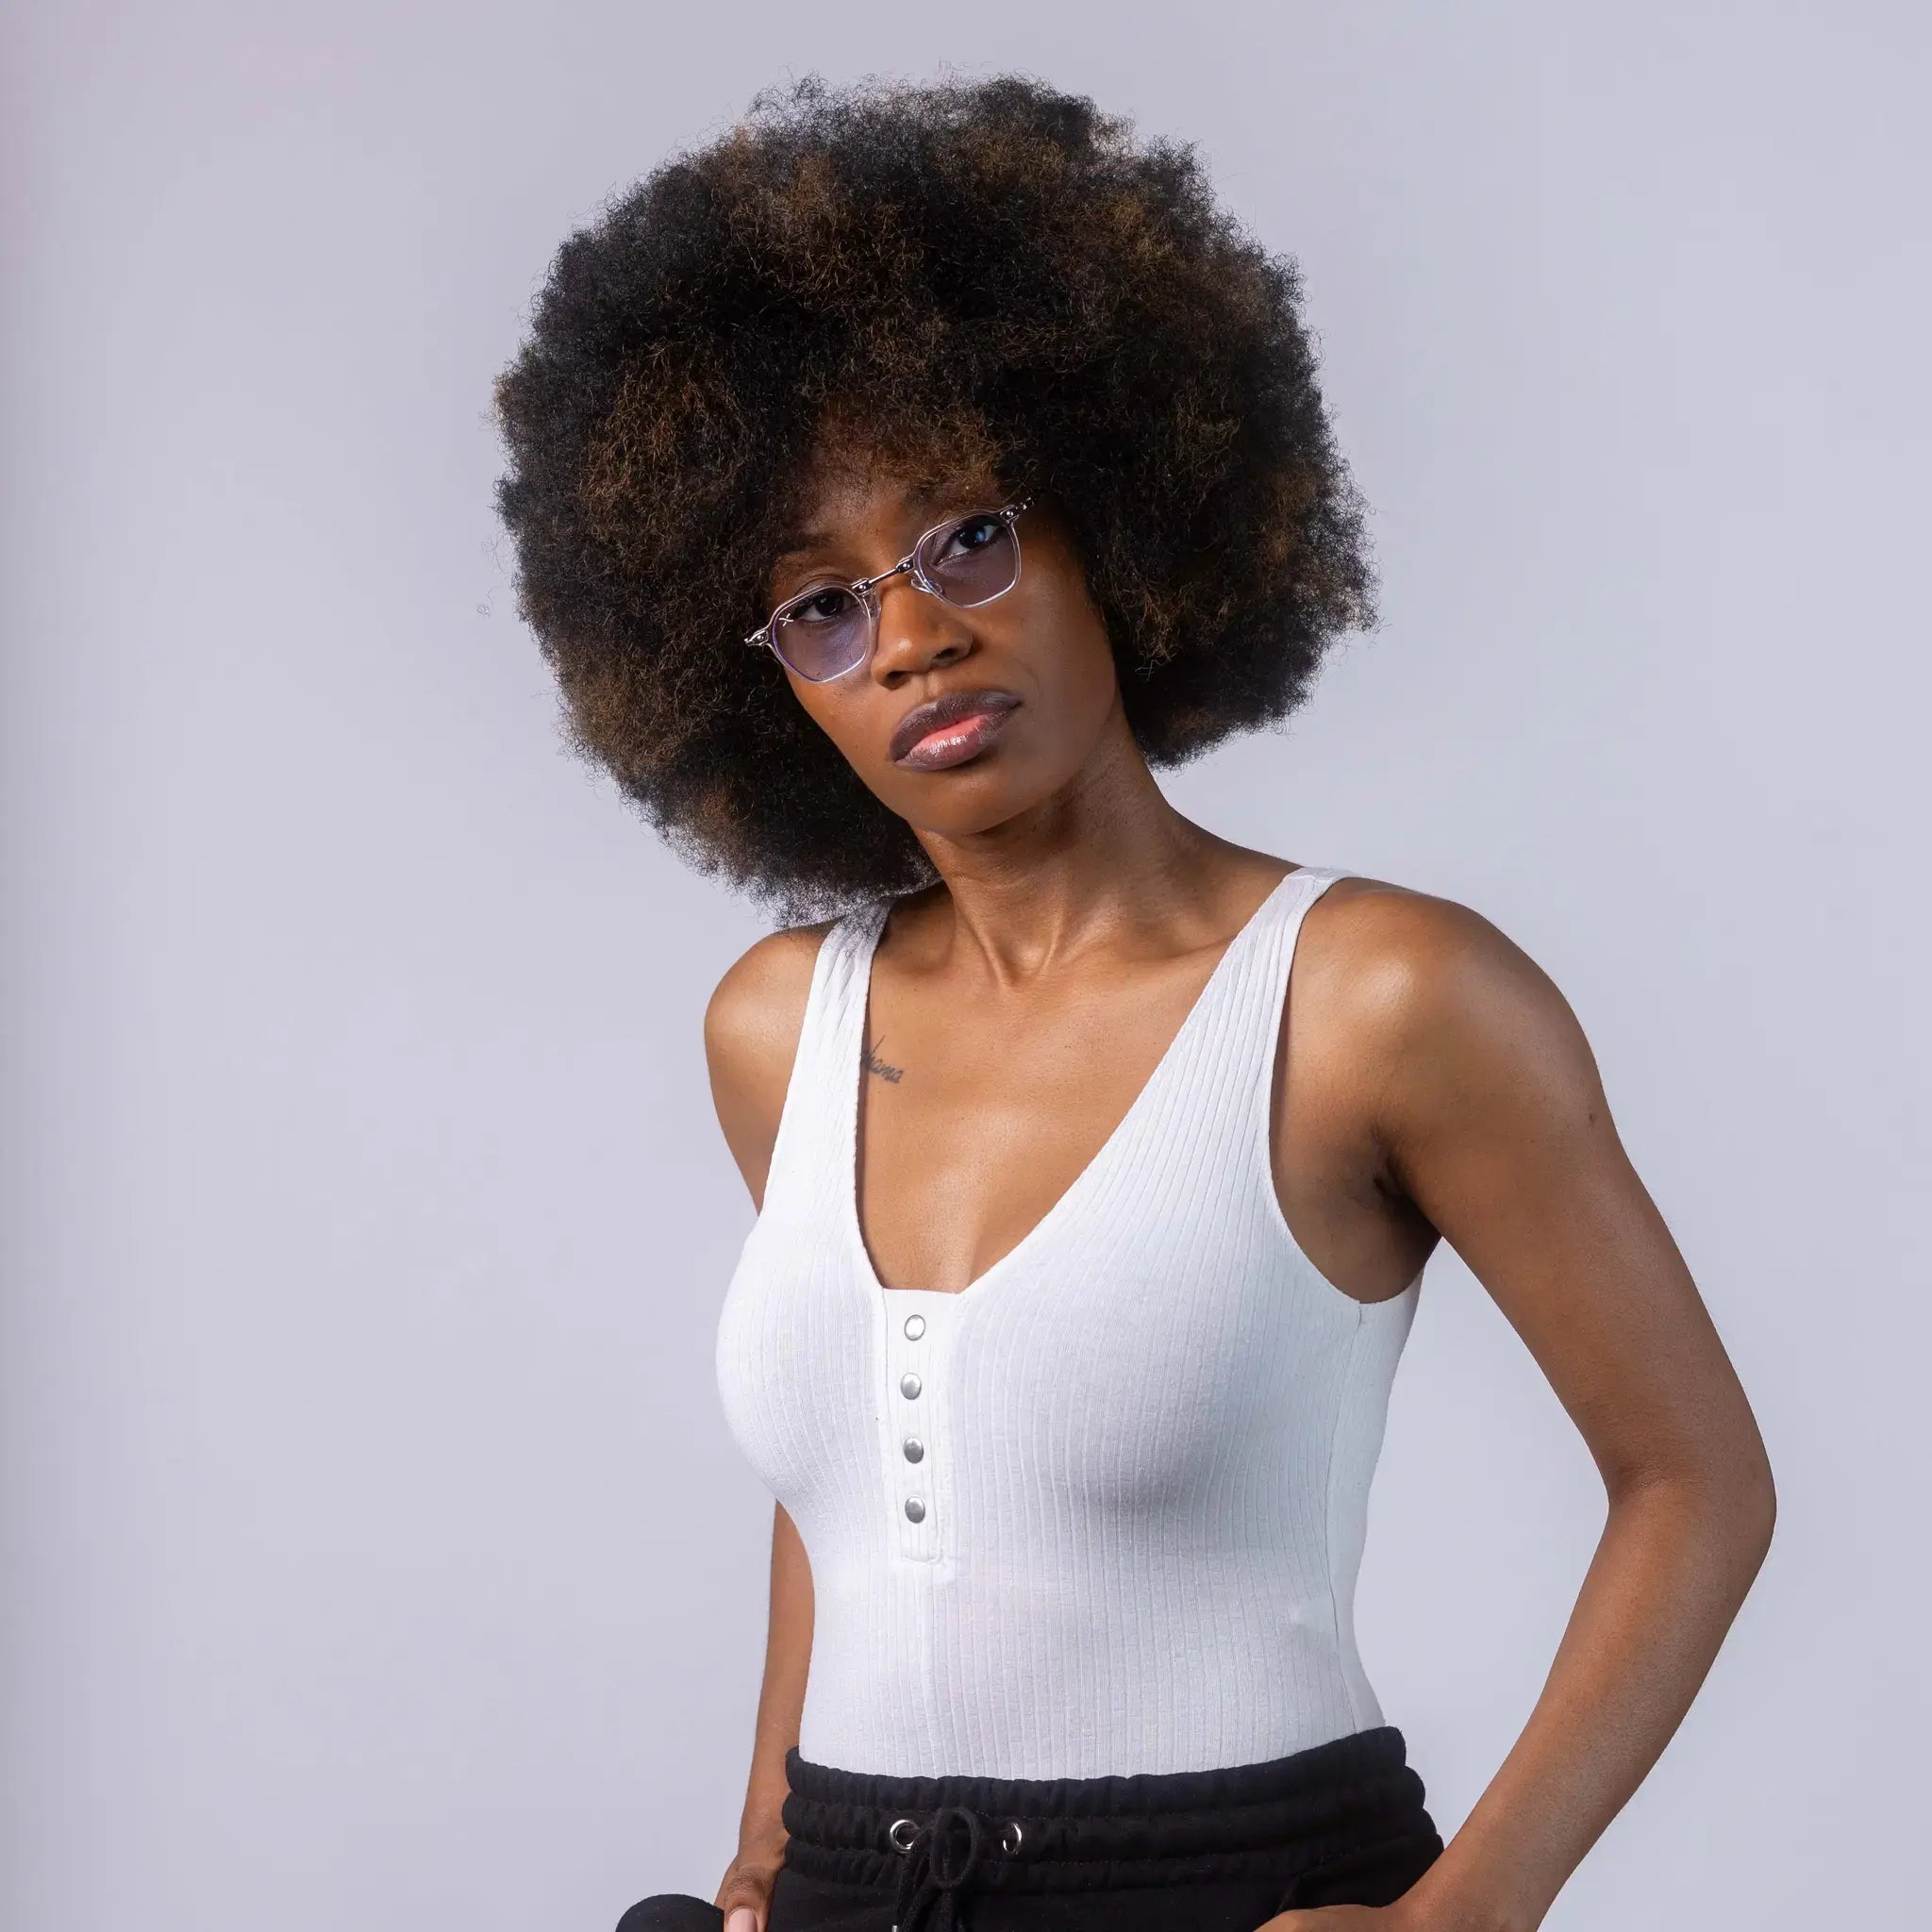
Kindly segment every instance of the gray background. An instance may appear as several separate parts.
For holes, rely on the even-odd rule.
[[[1030,69],[1201,147],[1229,201],[1304,266],[1339,430],[1375,509],[1387,622],[1339,659],[1292,731],[1246,741],[1171,780],[1178,804],[1230,837],[1465,900],[1516,938],[1565,988],[1596,1046],[1622,1129],[1714,1307],[1769,1437],[1784,1513],[1772,1559],[1684,1731],[1555,1910],[1561,1929],[1906,1924],[1924,1790],[1925,874],[1927,306],[1924,9],[1898,5],[75,5],[11,16],[6,88],[6,791],[5,1816],[0,1915],[9,1932],[602,1928],[646,1890],[712,1890],[734,1840],[760,1656],[768,1504],[724,1437],[710,1380],[715,1307],[751,1211],[709,1115],[698,1029],[706,994],[760,919],[668,858],[605,783],[561,751],[551,689],[509,597],[487,397],[554,245],[609,194],[789,73]],[[1394,1404],[1359,1607],[1366,1660],[1451,1826],[1526,1714],[1599,1527],[1600,1492],[1578,1439],[1478,1286],[1445,1254],[1431,1268]]]

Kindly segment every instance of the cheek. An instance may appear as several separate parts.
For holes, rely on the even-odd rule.
[[[1099,614],[1084,595],[1058,600],[1058,608],[1049,613],[1041,631],[1047,647],[1035,659],[1043,688],[1053,694],[1056,709],[1064,715],[1070,727],[1096,723],[1112,706],[1118,683],[1116,663]]]
[[[833,739],[834,742],[841,742],[839,707],[826,702],[823,689],[792,680],[791,688],[794,699],[818,729]]]
[[[792,680],[793,696],[817,729],[824,733],[833,745],[871,783],[877,774],[881,750],[898,712],[887,705],[888,715],[882,719],[870,692],[848,693],[828,686],[814,686]]]

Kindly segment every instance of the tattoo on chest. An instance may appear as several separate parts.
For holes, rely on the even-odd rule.
[[[896,1083],[902,1077],[903,1068],[887,1063],[879,1058],[878,1049],[884,1043],[881,1039],[868,1043],[865,1050],[865,1066],[868,1073],[883,1079]]]

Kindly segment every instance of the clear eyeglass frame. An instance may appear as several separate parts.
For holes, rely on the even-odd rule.
[[[781,664],[807,682],[832,682],[869,662],[876,646],[881,609],[876,587],[898,574],[908,574],[919,589],[955,608],[978,608],[1007,594],[1021,579],[1022,555],[1015,519],[1036,500],[1031,491],[998,508],[981,508],[950,515],[923,533],[907,555],[890,568],[863,580],[818,583],[779,603],[764,625],[741,640],[748,646],[769,648]],[[850,591],[866,609],[869,621],[866,649],[850,664],[817,678],[786,660],[774,639],[776,628],[793,608],[801,606],[833,589]],[[994,518],[1006,525],[1014,544],[1013,576],[1006,586],[985,597],[964,602],[949,597],[934,579],[925,561],[927,544],[969,523]]]

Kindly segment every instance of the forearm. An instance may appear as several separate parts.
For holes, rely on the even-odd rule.
[[[812,1595],[809,1570],[795,1526],[781,1507],[774,1514],[770,1601],[765,1663],[756,1722],[752,1759],[740,1831],[741,1854],[757,1848],[771,1853],[783,1843],[782,1806],[787,1793],[785,1756],[797,1741],[812,1635]]]
[[[1539,1925],[1563,1884],[1660,1755],[1706,1675],[1765,1553],[1774,1509],[1769,1475],[1756,1469],[1726,1480],[1656,1477],[1615,1490],[1605,1529],[1542,1691],[1516,1744],[1440,1860],[1403,1901],[1404,1912],[1425,1932],[1524,1932]]]

